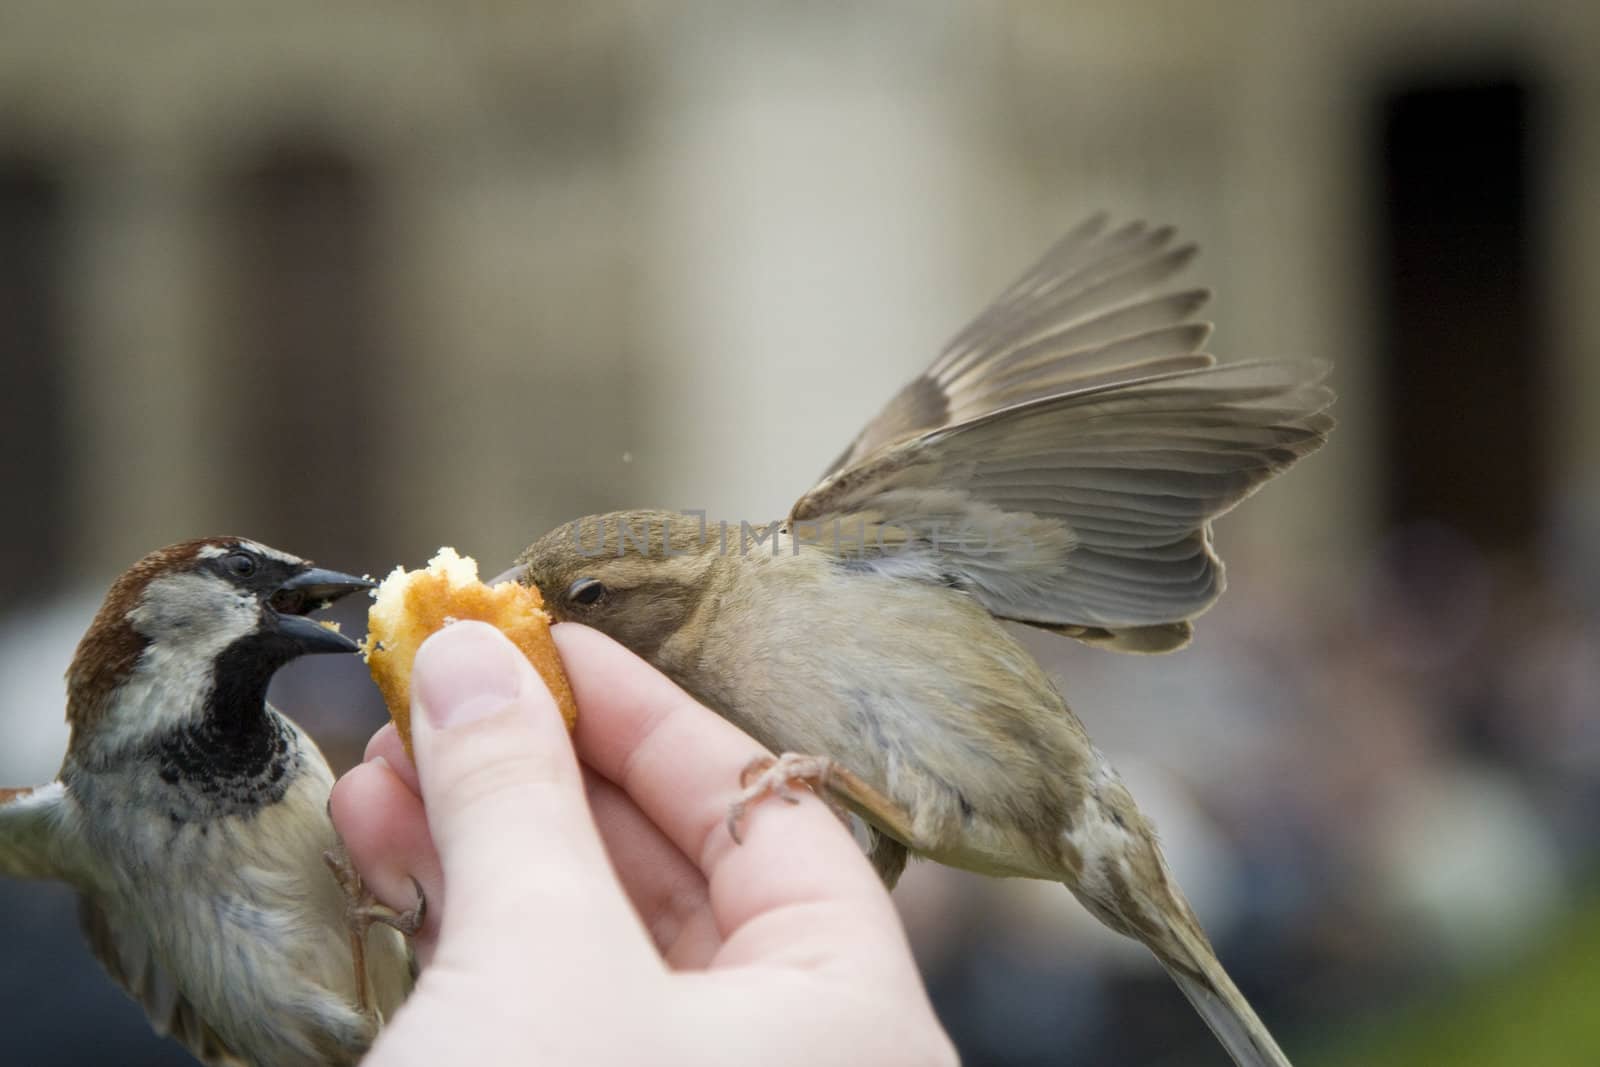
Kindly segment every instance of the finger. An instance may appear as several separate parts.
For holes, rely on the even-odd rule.
[[[376,732],[366,748],[365,763],[346,773],[335,786],[332,805],[333,819],[363,879],[381,901],[398,910],[412,906],[416,879],[429,903],[428,921],[415,940],[420,960],[427,964],[444,902],[443,879],[416,784],[416,772],[392,723]],[[617,786],[590,771],[583,775],[591,811],[622,887],[668,965],[679,968],[704,967],[722,944],[711,919],[705,878]]]
[[[414,940],[420,960],[425,964],[431,956],[445,902],[444,881],[420,797],[408,787],[381,756],[353,768],[337,782],[332,793],[330,809],[334,824],[365,884],[380,901],[399,912],[413,907],[418,885],[426,899],[425,925]]]
[[[590,808],[619,880],[653,941],[669,965],[680,968],[705,966],[722,943],[712,922],[704,877],[618,787],[592,772],[584,775]],[[420,798],[412,806],[387,801],[368,789],[368,778],[360,777],[356,784],[365,803],[398,819],[413,817],[423,824],[421,835],[426,845],[425,858],[411,851],[411,827],[384,824],[370,830],[375,863],[385,865],[381,885],[411,889],[404,879],[416,873],[432,901],[443,896],[437,878],[424,878],[418,871],[438,872],[438,861],[426,829]],[[392,722],[375,732],[366,749],[366,761],[384,765],[384,789],[396,778],[415,794],[420,795],[416,771]],[[377,814],[364,816],[366,823],[378,823]],[[380,898],[394,906],[389,897],[380,892]],[[341,781],[339,791],[353,789]]]
[[[680,969],[705,967],[723,944],[710,908],[708,887],[704,876],[619,787],[594,772],[585,775],[591,809],[621,884],[657,948],[669,966]]]
[[[416,772],[392,723],[375,732],[366,749],[366,762],[346,774],[334,787],[333,818],[364,881],[379,899],[398,910],[411,906],[415,877],[429,903],[428,921],[414,943],[425,966],[431,954],[443,905],[443,880],[421,802]],[[674,968],[700,968],[709,963],[722,943],[710,912],[705,878],[616,785],[589,771],[584,776],[590,808],[617,875],[638,916],[667,963]]]
[[[825,903],[843,905],[853,918],[800,941],[811,953],[825,940],[844,952],[851,937],[901,938],[889,899],[850,834],[816,797],[803,796],[798,804],[769,802],[753,805],[743,825],[745,845],[735,845],[725,827],[729,805],[738,797],[740,771],[762,750],[747,736],[694,701],[659,673],[606,636],[581,626],[562,624],[553,630],[580,709],[575,741],[582,760],[619,786],[707,877],[713,911],[721,936],[730,942],[742,926],[775,910]],[[777,951],[784,938],[772,938],[757,948]]]
[[[448,901],[443,915],[437,959],[456,958],[467,968],[487,958],[544,959],[537,976],[569,983],[597,977],[608,967],[656,960],[611,870],[587,806],[578,765],[556,704],[528,660],[501,634],[487,623],[459,622],[429,637],[417,652],[412,677],[413,743],[428,823],[440,859]]]
[[[705,878],[618,787],[596,774],[584,774],[590,808],[624,890],[668,965],[681,968],[700,967],[709,962],[721,942],[711,918]],[[412,891],[406,878],[416,874],[434,906],[429,927],[435,930],[442,896],[437,857],[426,831],[416,770],[392,722],[376,731],[366,747],[366,762],[384,764],[381,788],[387,791],[395,777],[415,795],[415,804],[403,805],[368,787],[381,776],[359,777],[354,785],[367,809],[393,818],[379,825],[378,814],[363,815],[366,824],[376,824],[351,852],[371,841],[375,864],[383,864],[382,886]],[[426,856],[415,852],[411,826],[394,825],[393,821],[413,817],[421,824]],[[395,907],[386,890],[378,896]],[[340,783],[339,792],[352,791],[353,786]]]
[[[404,746],[397,729],[391,721],[376,731],[366,746],[364,760],[369,762],[380,756],[387,761],[393,771],[412,791],[420,796],[420,786],[414,762]]]

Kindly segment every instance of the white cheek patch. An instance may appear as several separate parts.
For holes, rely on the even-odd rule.
[[[210,660],[190,654],[184,649],[152,645],[147,649],[122,687],[118,705],[99,733],[96,744],[110,751],[119,750],[198,718],[214,685],[213,665]]]
[[[136,631],[148,639],[148,644],[122,688],[118,709],[106,722],[102,734],[107,748],[120,748],[193,718],[203,707],[213,685],[215,661],[228,646],[258,629],[262,608],[253,596],[240,592],[216,576],[193,572],[163,577],[151,582],[128,619]]]
[[[260,621],[260,607],[254,596],[235,587],[220,577],[201,572],[187,572],[161,577],[151,582],[129,616],[132,627],[154,645],[171,645],[191,649],[196,656],[212,659],[231,643],[255,630]]]

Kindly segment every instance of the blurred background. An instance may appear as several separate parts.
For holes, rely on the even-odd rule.
[[[1034,634],[1027,638],[1163,831],[1169,856],[1231,970],[1298,1064],[1594,1065],[1600,1056],[1600,435],[1600,5],[1571,2],[1009,2],[365,3],[4,0],[0,7],[0,649],[0,785],[49,780],[64,748],[61,674],[109,579],[149,549],[200,533],[243,533],[343,569],[379,573],[451,543],[493,571],[557,521],[619,506],[698,508],[733,519],[778,517],[884,400],[1056,236],[1094,209],[1176,223],[1204,249],[1183,280],[1215,287],[1213,350],[1225,359],[1285,356],[1331,360],[1341,424],[1330,446],[1218,525],[1232,587],[1184,653],[1124,658]],[[1224,1056],[1178,993],[1139,947],[1102,932],[1059,885],[981,880],[923,864],[897,891],[939,1011],[970,1064],[1222,1065]],[[0,884],[0,1063],[26,1065],[185,1063],[101,973],[76,934],[72,896],[57,886]],[[274,696],[347,765],[383,713],[355,659],[297,663],[278,678]]]

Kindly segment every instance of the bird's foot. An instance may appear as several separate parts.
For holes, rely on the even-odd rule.
[[[358,994],[358,1005],[363,1014],[370,1014],[367,990],[365,959],[366,935],[373,925],[387,925],[407,937],[414,937],[423,928],[427,907],[426,896],[415,878],[411,879],[416,896],[415,904],[409,909],[397,910],[382,903],[365,884],[344,846],[340,845],[324,852],[323,858],[345,896],[347,919]]]
[[[423,928],[427,907],[426,896],[415,878],[411,878],[416,898],[412,907],[402,910],[392,908],[379,901],[366,886],[345,849],[340,847],[325,851],[324,860],[345,894],[350,922],[363,934],[374,924],[388,925],[409,938],[415,936]]]
[[[849,822],[849,816],[830,795],[829,787],[836,774],[843,770],[827,757],[786,753],[777,757],[765,755],[753,759],[741,772],[740,783],[743,791],[729,808],[727,825],[734,842],[742,844],[740,825],[752,805],[772,795],[792,804],[800,800],[794,788],[798,783],[809,786],[847,826]]]

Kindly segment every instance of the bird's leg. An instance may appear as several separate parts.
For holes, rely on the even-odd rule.
[[[415,936],[422,928],[426,913],[426,898],[419,883],[412,878],[417,900],[412,907],[403,911],[398,911],[380,902],[365,884],[341,842],[337,847],[324,851],[323,858],[344,894],[356,983],[358,1009],[364,1014],[371,1014],[367,992],[367,974],[365,964],[365,946],[367,933],[374,924],[388,925],[407,937]]]
[[[777,796],[791,803],[799,802],[792,788],[797,782],[809,785],[841,819],[847,821],[846,807],[857,811],[882,831],[903,842],[915,840],[910,815],[894,801],[850,771],[827,757],[786,753],[777,757],[764,755],[751,761],[741,773],[740,783],[744,791],[730,807],[727,820],[729,831],[736,843],[741,843],[740,823],[751,805],[769,796]]]

